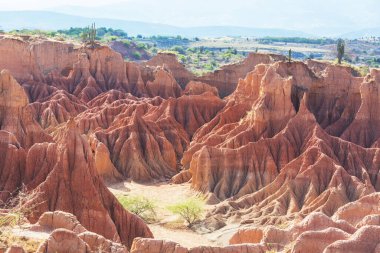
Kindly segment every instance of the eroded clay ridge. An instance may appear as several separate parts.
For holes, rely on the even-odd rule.
[[[27,217],[32,222],[37,221],[41,214],[47,211],[61,210],[74,214],[85,228],[110,240],[123,243],[129,247],[135,237],[152,237],[152,233],[141,219],[125,210],[106,186],[97,172],[96,161],[87,136],[81,135],[74,120],[67,121],[65,130],[57,133],[54,139],[41,128],[31,115],[28,105],[28,99],[25,92],[7,70],[1,70],[0,75],[0,85],[1,89],[0,102],[0,148],[1,152],[0,169],[0,199],[3,204],[24,185],[28,191],[33,191],[37,193],[34,198],[28,200],[28,204],[34,209]]]
[[[121,55],[104,46],[98,46],[94,48],[82,47],[78,45],[56,41],[27,39],[4,36],[0,39],[0,69],[7,69],[24,88],[31,103],[27,106],[34,118],[45,131],[55,136],[58,129],[66,129],[65,123],[74,117],[81,133],[90,136],[91,146],[98,162],[98,169],[105,179],[109,181],[128,178],[141,182],[169,179],[181,170],[180,161],[192,138],[198,128],[210,121],[226,103],[218,97],[220,93],[225,94],[225,88],[218,86],[214,87],[199,81],[192,81],[195,77],[178,62],[174,55],[166,54],[159,54],[149,61],[141,65],[123,60]],[[256,65],[261,62],[271,62],[273,57],[265,55],[251,55],[249,59],[230,67],[228,76],[236,69],[233,79],[221,77],[218,80],[233,89],[238,77],[242,77]],[[131,148],[136,152],[128,152]]]
[[[315,212],[287,227],[271,226],[259,227],[255,226],[243,228],[236,232],[229,241],[230,246],[222,247],[213,247],[201,246],[188,249],[174,242],[153,239],[137,238],[133,242],[131,250],[132,253],[160,253],[164,252],[177,253],[232,253],[236,252],[249,253],[284,252],[301,253],[301,252],[316,253],[343,253],[347,252],[354,253],[370,252],[375,253],[379,252],[380,246],[380,210],[379,205],[380,197],[379,193],[373,193],[362,198],[357,201],[349,203],[338,209],[334,216],[329,217],[321,212]]]
[[[325,64],[322,70],[315,70],[313,62],[306,63],[298,62],[291,63],[280,62],[268,65],[259,65],[242,80],[233,94],[226,98],[227,104],[216,117],[197,131],[189,148],[185,153],[182,162],[185,167],[189,167],[192,178],[192,187],[206,193],[211,192],[221,200],[233,197],[231,201],[218,208],[214,213],[222,213],[228,215],[242,215],[245,222],[276,223],[288,216],[292,217],[297,214],[303,216],[313,211],[321,211],[331,216],[341,205],[356,200],[365,195],[380,190],[380,184],[378,176],[380,167],[378,146],[380,134],[379,123],[379,71],[374,69],[365,77],[356,77],[349,68]]]
[[[135,240],[133,250],[158,248],[158,252],[174,247],[183,252],[266,252],[268,243],[283,249],[291,246],[304,247],[309,240],[325,240],[324,244],[312,252],[341,252],[354,246],[377,253],[379,240],[375,235],[378,228],[378,192],[380,188],[380,109],[380,71],[373,68],[367,76],[361,77],[351,68],[313,61],[286,63],[281,57],[253,54],[243,62],[199,78],[195,77],[169,55],[160,55],[145,64],[126,63],[119,54],[104,46],[89,48],[61,42],[25,39],[3,36],[0,40],[0,70],[0,91],[0,200],[5,201],[24,184],[30,190],[41,192],[38,198],[30,201],[38,204],[34,213],[29,219],[34,222],[45,212],[59,210],[74,214],[85,229],[101,235],[104,239],[122,243],[130,247],[135,237],[153,237],[148,228],[140,219],[124,210],[103,183],[129,179],[141,182],[170,180],[177,183],[190,181],[193,188],[210,196],[213,201],[224,201],[207,215],[245,223],[249,228],[235,236],[231,243],[254,243],[258,245],[214,248],[185,249],[178,245],[142,239]],[[314,227],[306,229],[312,234],[303,235],[297,226],[282,231],[262,230],[262,225],[282,225],[304,221],[306,225],[316,219],[322,219],[324,224],[329,224],[320,231]],[[365,235],[369,235],[367,245],[359,244]],[[80,243],[85,242],[76,235],[70,235]],[[367,206],[364,213],[359,213],[362,204]],[[352,225],[343,227],[341,219]],[[284,237],[272,238],[273,233]],[[261,229],[252,231],[253,226]]]

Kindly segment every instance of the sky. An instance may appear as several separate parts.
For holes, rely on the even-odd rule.
[[[276,28],[297,30],[309,33],[322,33],[347,32],[380,26],[380,0],[374,0],[246,0],[67,0],[63,1],[49,0],[0,0],[1,10],[48,10],[90,17],[116,18],[121,19],[160,23],[179,26],[199,26],[222,25],[240,26],[260,28]]]

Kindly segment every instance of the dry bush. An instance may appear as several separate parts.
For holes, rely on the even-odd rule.
[[[11,226],[21,225],[26,222],[26,217],[30,215],[34,211],[36,207],[44,202],[32,201],[33,200],[37,200],[41,193],[38,190],[28,191],[24,185],[18,189],[16,194],[11,194],[12,197],[7,201],[0,204],[1,209],[0,210],[0,228],[8,226],[13,227]]]
[[[36,252],[36,251],[43,240],[31,239],[22,236],[18,236],[14,235],[11,231],[6,230],[4,231],[0,229],[0,251],[1,253],[1,249],[6,249],[12,246],[16,245],[21,247],[28,253],[32,253]]]

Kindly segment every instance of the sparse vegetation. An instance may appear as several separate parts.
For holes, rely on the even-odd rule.
[[[117,196],[117,198],[124,208],[125,208],[129,211],[137,215],[143,219],[147,222],[150,223],[155,221],[157,217],[156,212],[156,207],[155,203],[151,200],[143,196],[128,196],[121,195]]]
[[[112,38],[117,39],[124,39],[128,38],[128,34],[122,30],[118,29],[107,28],[103,27],[98,27],[100,28],[96,28],[96,38],[97,40],[108,41],[112,40]],[[76,38],[81,38],[84,33],[88,32],[89,28],[87,27],[83,28],[77,27],[71,27],[70,29],[64,30],[57,30],[57,32],[55,33],[75,39]]]
[[[21,247],[28,253],[32,253],[36,252],[39,246],[42,242],[42,240],[30,239],[23,236],[18,236],[14,235],[11,231],[4,229],[0,229],[0,252],[2,250],[1,249],[5,249],[14,245],[20,246]]]
[[[204,210],[204,200],[200,198],[194,197],[192,197],[182,202],[169,206],[168,205],[168,210],[172,212],[174,214],[178,215],[187,222],[188,226],[188,227],[192,227],[196,221],[197,221],[202,218]]]
[[[334,39],[324,38],[312,38],[292,37],[265,37],[259,39],[260,42],[265,44],[282,42],[283,43],[291,43],[306,44],[321,45],[325,45],[332,44],[336,42]]]
[[[122,41],[127,49],[122,53],[125,60],[147,60],[149,56],[153,56],[161,52],[167,52],[176,54],[180,62],[185,65],[188,69],[198,76],[217,70],[223,65],[235,63],[242,60],[251,52],[256,52],[281,54],[287,56],[290,61],[297,59],[302,60],[307,59],[330,60],[339,58],[338,62],[348,62],[362,69],[361,66],[376,67],[380,67],[380,52],[378,48],[380,44],[379,40],[375,38],[347,40],[345,41],[326,38],[278,37],[251,38],[241,37],[205,38],[187,38],[179,36],[151,36],[149,37],[141,35],[129,37],[127,33],[122,30],[103,27],[95,28],[96,31],[94,40],[100,43],[109,43],[115,41]],[[61,41],[68,40],[84,41],[88,39],[89,28],[70,27],[70,29],[53,31],[34,30],[22,29],[9,32],[16,35],[37,36],[51,38]],[[289,58],[289,48],[292,52]]]
[[[26,217],[32,213],[38,205],[42,204],[43,202],[37,202],[40,192],[38,191],[27,191],[24,185],[15,192],[10,194],[10,199],[4,203],[0,203],[0,207],[2,210],[0,213],[0,249],[9,247],[13,245],[17,245],[23,247],[26,252],[35,252],[42,241],[38,240],[30,239],[23,236],[18,236],[14,234],[11,230],[12,228],[28,223]]]
[[[31,204],[31,200],[35,200],[41,194],[37,191],[28,192],[24,186],[17,192],[14,197],[12,197],[5,203],[0,203],[0,207],[7,211],[4,213],[0,213],[0,228],[9,226],[22,225],[26,221],[26,217],[31,214],[36,207],[43,203],[37,202]]]

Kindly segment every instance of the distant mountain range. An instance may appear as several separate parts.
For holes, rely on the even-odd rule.
[[[342,38],[347,38],[352,39],[366,37],[372,37],[370,36],[380,37],[380,27],[375,27],[377,28],[365,29],[361,30],[347,33],[341,35]]]
[[[140,34],[145,36],[160,35],[176,36],[179,35],[187,37],[211,37],[234,36],[261,37],[269,36],[278,37],[316,37],[316,36],[300,31],[293,30],[264,28],[256,28],[233,26],[208,26],[186,27],[181,27],[163,24],[135,21],[130,21],[122,19],[96,18],[83,17],[83,16],[59,13],[51,11],[0,11],[0,29],[7,31],[15,29],[36,29],[49,30],[66,29],[72,27],[84,27],[94,22],[96,23],[97,27],[108,27],[116,29],[121,29],[132,35],[136,35]],[[380,37],[380,27],[345,33],[335,37],[340,37],[350,39],[373,36]]]
[[[289,37],[310,37],[310,35],[299,31],[280,29],[270,29],[228,26],[213,26],[191,27],[178,27],[169,25],[134,21],[130,21],[118,19],[92,18],[46,11],[0,11],[0,28],[6,31],[17,29],[36,29],[49,30],[66,29],[72,27],[83,27],[95,22],[97,27],[110,27],[116,29],[121,29],[132,35],[137,35],[139,34],[147,36],[156,35],[163,35],[174,36],[179,35],[189,37],[210,37],[233,36],[247,36],[262,37],[266,36]]]

